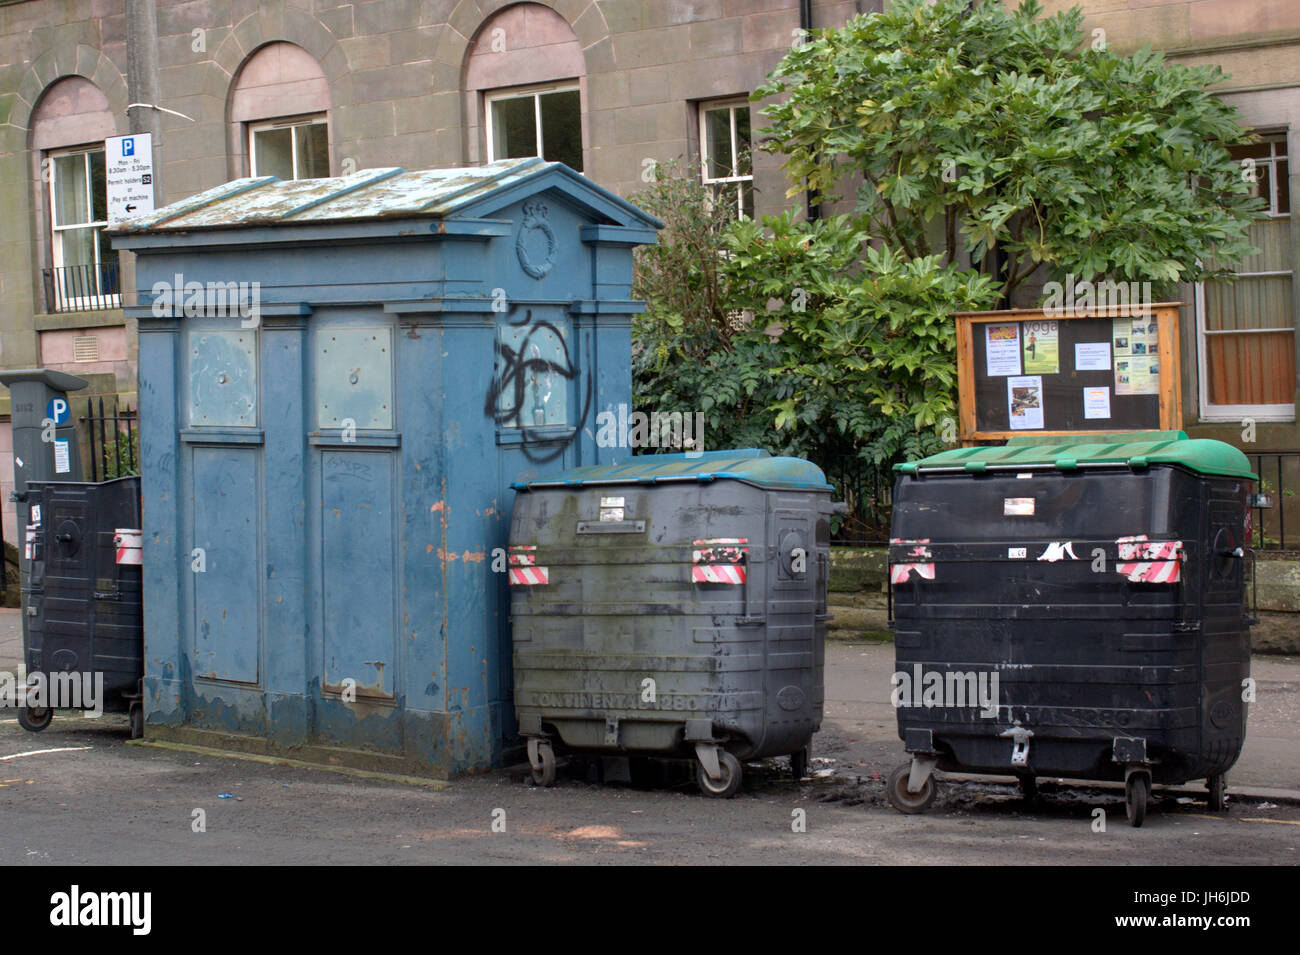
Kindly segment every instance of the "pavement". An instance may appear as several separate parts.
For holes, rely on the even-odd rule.
[[[851,765],[878,767],[882,762],[893,766],[906,760],[897,732],[896,714],[889,701],[893,663],[892,643],[829,639],[826,660],[826,726],[816,742],[816,754]],[[1255,654],[1251,669],[1257,685],[1257,698],[1249,712],[1246,744],[1229,777],[1232,791],[1244,796],[1300,802],[1300,657]],[[18,610],[0,608],[0,671],[13,671],[21,661],[21,618]],[[1197,791],[1199,783],[1188,787]]]

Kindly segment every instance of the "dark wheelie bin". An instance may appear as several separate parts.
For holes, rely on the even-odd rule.
[[[641,456],[619,465],[589,467],[515,485],[509,555],[516,714],[538,785],[554,782],[557,752],[697,759],[698,786],[705,795],[731,797],[741,784],[742,761],[789,754],[796,777],[806,773],[811,738],[822,721],[824,646],[832,489],[819,469],[807,461],[743,450]]]
[[[101,706],[104,712],[128,712],[133,739],[142,735],[141,683],[143,675],[143,646],[140,477],[126,477],[98,483],[41,481],[28,482],[28,498],[33,506],[31,579],[25,595],[30,624],[23,653],[29,681],[19,713],[19,724],[31,731],[41,731],[50,724],[55,708]],[[33,687],[33,679],[44,683],[40,695]]]
[[[1245,454],[1224,443],[1168,432],[1011,440],[1006,446],[956,449],[898,467],[889,557],[896,659],[894,699],[900,736],[913,759],[893,772],[888,798],[902,812],[921,812],[934,798],[933,770],[1015,775],[1032,798],[1036,776],[1125,781],[1128,820],[1141,826],[1153,782],[1172,785],[1204,777],[1212,810],[1225,808],[1226,774],[1240,753],[1246,732],[1250,621],[1245,595],[1252,475]]]

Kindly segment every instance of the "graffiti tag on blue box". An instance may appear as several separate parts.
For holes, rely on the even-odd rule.
[[[534,463],[543,463],[557,459],[588,418],[592,397],[592,381],[588,378],[582,395],[580,412],[575,420],[570,420],[569,403],[571,383],[581,378],[581,370],[571,356],[566,328],[554,322],[534,317],[532,309],[526,309],[521,320],[508,319],[499,327],[496,345],[495,373],[485,400],[484,413],[493,417],[498,427],[520,429],[524,454]],[[557,435],[556,428],[572,429],[566,434]]]

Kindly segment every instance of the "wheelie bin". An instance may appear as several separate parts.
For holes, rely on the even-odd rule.
[[[824,646],[832,489],[819,469],[807,461],[743,450],[639,456],[623,464],[590,467],[516,484],[509,545],[515,705],[521,734],[526,740],[535,783],[549,786],[555,779],[557,753],[695,758],[697,786],[706,796],[729,797],[740,788],[743,761],[788,754],[796,777],[806,774],[812,737],[822,721]]]
[[[912,760],[894,771],[887,788],[891,803],[903,812],[922,812],[935,798],[934,770],[1017,776],[1029,798],[1038,776],[1125,782],[1127,819],[1141,826],[1153,785],[1206,779],[1210,809],[1225,809],[1226,773],[1240,754],[1246,732],[1251,615],[1246,596],[1252,475],[1244,453],[1220,441],[1190,440],[1181,431],[1012,440],[1006,446],[955,449],[897,467],[889,558],[895,650],[894,698],[899,734]]]
[[[142,736],[141,682],[143,675],[143,638],[139,477],[125,477],[98,483],[41,481],[28,482],[28,497],[34,520],[28,537],[33,559],[30,583],[25,594],[30,623],[24,646],[24,659],[29,681],[35,678],[45,683],[40,699],[29,682],[18,714],[20,726],[37,733],[51,723],[56,708],[100,706],[104,712],[128,712],[132,739]],[[71,691],[72,700],[61,698]]]

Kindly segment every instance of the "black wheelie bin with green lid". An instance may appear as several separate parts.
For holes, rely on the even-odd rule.
[[[897,467],[889,559],[896,661],[893,696],[900,737],[913,760],[895,770],[889,781],[888,798],[902,812],[922,812],[935,797],[934,769],[1017,776],[1031,798],[1037,777],[1124,781],[1130,824],[1141,825],[1152,786],[1206,778],[1211,809],[1225,808],[1226,774],[1241,752],[1246,730],[1250,640],[1246,590],[1252,475],[1246,455],[1221,441],[1189,440],[1182,431],[1013,439],[1005,446],[955,449]]]
[[[30,623],[23,652],[29,680],[40,680],[41,690],[28,686],[18,717],[23,728],[37,733],[50,725],[55,707],[128,713],[132,739],[143,736],[142,687],[144,661],[140,477],[130,476],[99,482],[28,481],[26,494],[32,516],[30,586],[26,595]]]
[[[813,463],[754,450],[637,456],[622,464],[588,467],[516,484],[509,549],[515,705],[536,783],[552,784],[557,752],[695,758],[698,787],[708,796],[731,796],[740,787],[743,761],[789,754],[796,775],[806,772],[810,741],[822,721],[824,644],[832,487]]]

